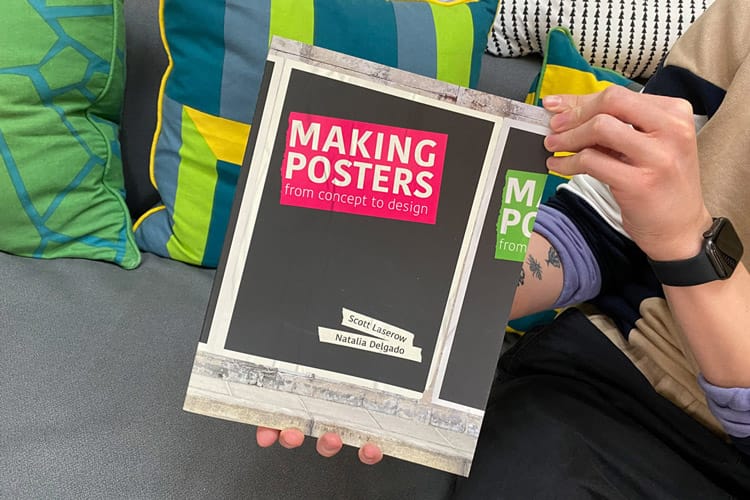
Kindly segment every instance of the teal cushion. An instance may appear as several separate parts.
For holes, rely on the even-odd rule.
[[[270,38],[275,34],[465,86],[477,84],[487,34],[496,10],[497,0],[458,1],[306,0],[162,0],[162,29],[171,64],[166,74],[160,98],[159,120],[152,153],[151,178],[161,197],[161,202],[136,223],[137,240],[142,249],[189,263],[212,267],[217,265],[239,172],[244,156]]]

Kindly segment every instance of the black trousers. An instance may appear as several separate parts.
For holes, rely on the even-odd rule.
[[[456,481],[454,494],[455,499],[600,498],[674,498],[679,499],[750,498],[750,463],[747,458],[657,393],[625,356],[578,311],[570,309],[548,327],[528,333],[501,358],[469,478]]]

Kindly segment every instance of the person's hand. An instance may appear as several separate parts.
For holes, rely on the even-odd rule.
[[[264,427],[258,427],[256,433],[256,440],[258,445],[265,448],[273,445],[278,441],[281,446],[289,449],[296,448],[302,445],[305,436],[300,430],[293,428],[288,428],[281,431]],[[318,438],[316,445],[316,449],[319,454],[324,457],[331,457],[335,455],[342,449],[343,445],[341,437],[334,433],[330,432],[322,435]],[[366,443],[358,450],[358,455],[361,462],[369,465],[373,465],[381,461],[383,457],[382,452],[378,446],[372,443]]]
[[[705,206],[701,190],[695,128],[691,104],[681,99],[637,93],[618,86],[611,86],[602,92],[583,96],[564,95],[544,97],[544,107],[553,114],[549,124],[552,131],[544,143],[550,152],[572,152],[577,154],[550,158],[546,166],[551,170],[568,175],[585,173],[608,185],[621,210],[624,228],[638,246],[653,260],[678,260],[693,257],[699,253],[703,233],[711,224],[711,218]]]

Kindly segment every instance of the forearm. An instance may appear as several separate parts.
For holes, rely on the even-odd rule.
[[[731,278],[690,287],[663,287],[674,317],[680,326],[706,380],[715,385],[725,387],[750,387],[750,300],[750,276],[744,266],[740,264],[735,270]]]
[[[695,286],[663,286],[664,292],[674,318],[680,327],[705,379],[712,384],[723,387],[750,387],[750,301],[750,276],[741,261],[729,279],[713,281]],[[712,218],[704,208],[703,214],[693,228],[687,227],[682,237],[674,241],[664,240],[661,245],[644,249],[651,259],[658,261],[670,261],[690,258],[702,251],[703,234],[712,224]]]

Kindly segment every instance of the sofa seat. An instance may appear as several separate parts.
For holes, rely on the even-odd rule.
[[[387,457],[376,467],[361,465],[351,447],[330,460],[318,457],[312,438],[299,450],[257,448],[254,427],[184,412],[182,405],[215,271],[144,254],[141,267],[127,272],[112,264],[77,259],[37,260],[0,253],[0,407],[0,498],[19,499],[57,498],[302,499],[439,499],[448,497],[455,477],[442,472]],[[128,49],[128,77],[121,135],[129,207],[135,219],[158,199],[148,180],[149,150],[156,120],[156,96],[166,61],[158,32],[158,0],[125,1]],[[486,55],[479,86],[485,90],[521,100],[539,67],[539,59],[506,60]]]

